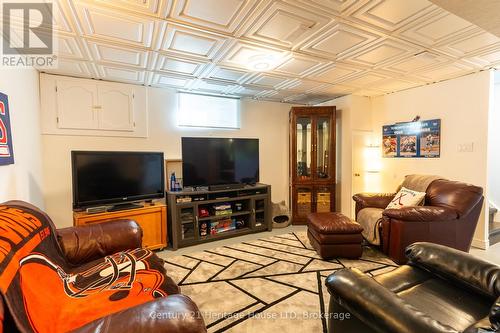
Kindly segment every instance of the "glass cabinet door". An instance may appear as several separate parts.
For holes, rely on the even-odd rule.
[[[184,207],[179,210],[179,214],[178,221],[180,221],[180,225],[181,227],[180,232],[182,240],[191,240],[196,238],[196,224],[198,217],[194,206],[190,206],[188,207]]]
[[[311,178],[311,165],[312,136],[312,119],[309,117],[297,117],[296,138],[296,174],[298,180],[307,180]]]
[[[267,201],[266,197],[261,199],[255,199],[254,201],[254,205],[253,214],[254,212],[255,225],[253,225],[257,228],[267,228],[266,222],[267,220],[266,212],[268,212],[267,205]]]
[[[331,150],[330,152],[331,144],[331,130],[330,117],[318,117],[316,125],[316,143],[315,147],[316,155],[316,172],[315,177],[318,179],[326,179],[331,178],[331,174],[333,166],[330,165],[331,157],[330,159]]]
[[[297,209],[297,217],[302,218],[306,218],[308,214],[313,211],[312,203],[313,203],[313,192],[311,187],[297,187],[295,192],[296,192],[295,196],[296,196],[295,200]]]

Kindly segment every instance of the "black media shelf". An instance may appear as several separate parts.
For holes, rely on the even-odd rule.
[[[168,210],[168,231],[169,243],[174,250],[179,248],[232,237],[259,232],[272,230],[271,203],[271,185],[257,184],[252,186],[245,186],[241,188],[212,191],[193,191],[167,192]],[[231,207],[227,214],[215,215],[216,206],[224,204]],[[200,217],[200,208],[209,211],[209,216]],[[207,234],[202,236],[202,227]],[[227,228],[233,228],[238,225],[239,227],[232,230]],[[219,233],[211,234],[212,230]]]
[[[244,228],[242,229],[238,229],[227,231],[217,234],[204,236],[200,236],[200,239],[204,241],[217,240],[225,238],[235,237],[238,236],[252,233],[251,229],[249,228]]]
[[[238,212],[230,214],[222,215],[213,215],[206,217],[201,217],[197,220],[202,221],[216,220],[225,219],[229,217],[234,217],[238,216],[249,215],[253,213],[250,211],[241,211],[243,212]],[[255,211],[256,213],[259,211]]]

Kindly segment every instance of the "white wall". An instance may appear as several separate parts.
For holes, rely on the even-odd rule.
[[[272,201],[288,200],[288,112],[291,106],[287,104],[247,100],[242,100],[241,109],[241,130],[208,130],[181,128],[177,127],[175,118],[177,107],[177,101],[175,92],[167,89],[148,88],[149,110],[149,138],[131,138],[43,135],[42,140],[45,154],[43,160],[45,181],[47,185],[44,191],[47,213],[51,216],[58,227],[72,226],[72,196],[70,154],[70,150],[118,150],[163,151],[167,159],[181,158],[181,136],[245,137],[260,139],[260,182],[272,185]]]
[[[490,108],[489,126],[488,161],[489,175],[488,179],[489,189],[489,200],[496,208],[500,208],[500,172],[497,171],[500,170],[500,131],[498,130],[500,125],[500,73],[496,73],[496,80],[494,86],[493,85],[492,98],[493,102]],[[500,214],[496,214],[495,220],[500,220]]]
[[[483,187],[486,195],[488,191],[487,167],[488,121],[491,72],[485,71],[478,73],[443,82],[379,97],[372,100],[373,122],[374,132],[380,140],[383,125],[397,122],[410,121],[417,115],[421,116],[422,120],[438,118],[442,119],[441,138],[441,157],[436,159],[414,159],[388,158],[382,160],[381,185],[381,191],[394,191],[405,175],[415,173],[440,175],[449,179],[467,182]],[[473,245],[481,247],[487,247],[487,225],[486,216],[483,212],[476,230]],[[457,152],[457,145],[473,143],[473,152]]]
[[[371,137],[372,129],[371,102],[369,98],[358,96],[348,95],[322,104],[320,105],[336,106],[337,118],[337,165],[336,204],[337,210],[348,216],[354,217],[354,212],[352,208],[353,203],[352,196],[356,191],[352,178],[354,173],[358,166],[353,164],[354,157],[353,152],[361,151],[364,147],[358,147],[359,142],[353,138],[353,135],[360,134],[367,134]]]
[[[9,200],[17,199],[27,201],[42,208],[44,204],[42,193],[42,171],[39,112],[39,84],[37,71],[33,69],[20,69],[16,68],[10,69],[0,68],[0,92],[8,94],[15,165],[0,166],[0,203]]]

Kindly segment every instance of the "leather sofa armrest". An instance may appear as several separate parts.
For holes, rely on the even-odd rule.
[[[74,331],[80,333],[111,333],[118,332],[125,333],[129,332],[140,333],[169,332],[167,333],[203,333],[207,332],[203,318],[194,302],[188,296],[177,294],[156,299],[151,301],[96,320]]]
[[[140,248],[142,244],[142,230],[136,222],[131,220],[118,220],[109,222],[59,229],[56,231],[59,244],[68,262],[74,265],[80,265],[105,256],[129,249]]]
[[[448,280],[479,293],[493,300],[500,296],[500,267],[496,265],[480,259],[464,252],[438,244],[422,242],[418,242],[406,247],[405,253],[409,265],[416,266],[426,270],[444,279]]]
[[[377,332],[394,333],[426,332],[427,333],[458,333],[456,330],[433,319],[408,303],[396,294],[387,289],[374,280],[357,269],[342,269],[330,275],[326,280],[326,284],[331,295],[344,307],[353,313],[360,320]]]
[[[389,203],[394,199],[395,193],[358,193],[353,196],[353,200],[356,202],[355,209],[355,215],[357,220],[359,211],[365,208],[378,208],[385,209]]]
[[[386,208],[389,203],[391,202],[395,195],[395,193],[358,193],[353,196],[353,200],[363,208],[371,207],[376,208]]]
[[[387,217],[405,221],[427,222],[440,221],[445,221],[454,220],[458,218],[458,213],[454,210],[450,208],[445,207],[427,206],[408,206],[398,209],[388,209],[384,210],[383,215]]]

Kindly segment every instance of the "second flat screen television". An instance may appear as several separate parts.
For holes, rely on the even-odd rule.
[[[207,186],[237,184],[256,184],[259,180],[259,139],[202,138],[188,137],[182,137],[182,144],[183,174],[183,186]]]

